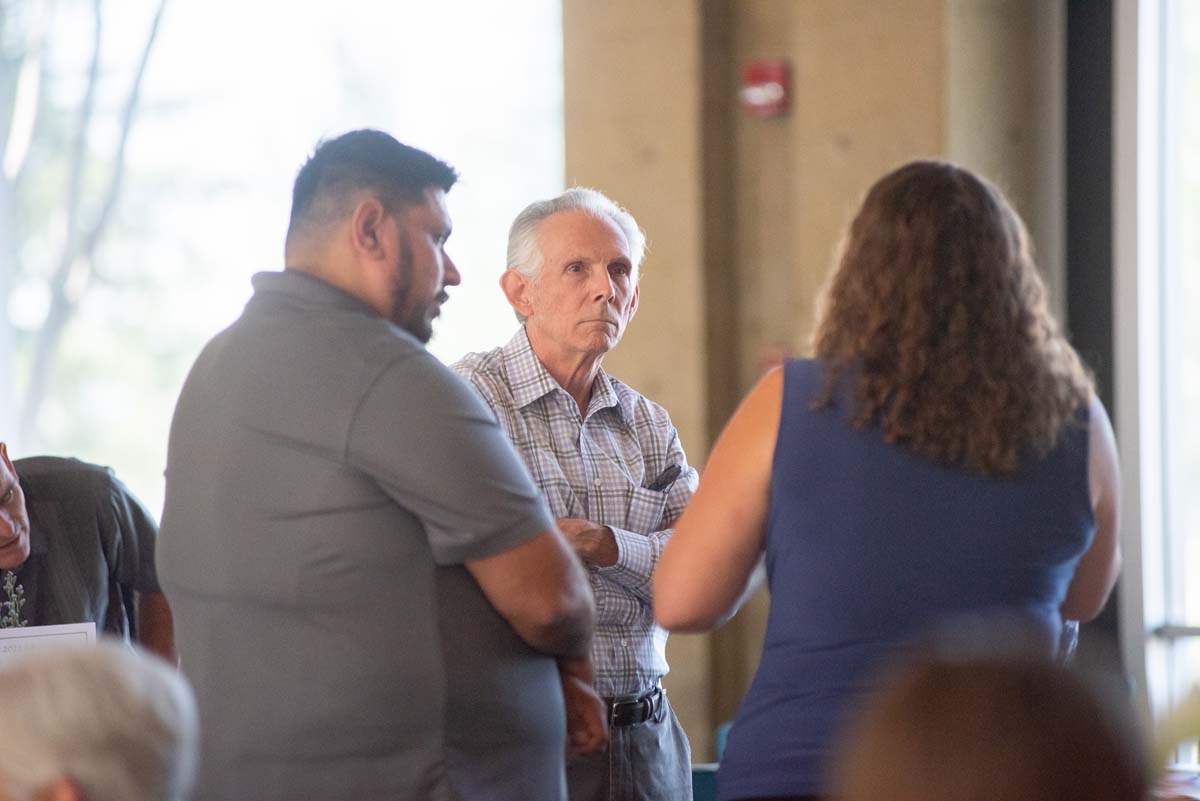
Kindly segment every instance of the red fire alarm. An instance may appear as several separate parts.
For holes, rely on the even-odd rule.
[[[749,63],[743,68],[741,88],[739,94],[740,103],[750,114],[763,118],[779,117],[786,113],[789,107],[791,98],[790,77],[790,63],[784,60],[760,60]]]

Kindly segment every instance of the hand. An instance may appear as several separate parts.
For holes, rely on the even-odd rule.
[[[584,756],[598,752],[607,745],[608,737],[604,703],[592,687],[590,661],[586,659],[559,659],[559,668],[567,720],[568,742],[570,753],[577,756]]]
[[[575,518],[558,518],[556,523],[579,558],[587,565],[606,567],[616,564],[619,554],[615,537],[611,529],[606,526],[600,526],[587,520]]]

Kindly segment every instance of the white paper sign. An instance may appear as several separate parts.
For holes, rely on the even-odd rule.
[[[81,646],[94,644],[96,640],[96,627],[94,621],[86,623],[8,628],[0,628],[0,664],[26,652],[69,645]]]

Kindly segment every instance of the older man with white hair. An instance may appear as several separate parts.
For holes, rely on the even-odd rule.
[[[598,615],[592,650],[596,687],[606,702],[611,741],[607,751],[567,761],[568,788],[571,800],[691,799],[690,754],[687,740],[659,682],[669,669],[665,657],[666,632],[653,623],[651,581],[655,565],[698,481],[665,409],[603,371],[603,357],[616,346],[638,308],[640,270],[646,239],[631,214],[598,191],[576,187],[557,197],[534,203],[519,214],[510,230],[507,268],[500,283],[522,326],[505,346],[486,353],[470,354],[453,367],[483,396],[513,441],[578,556],[588,568]]]
[[[8,734],[0,751],[0,799],[7,801],[184,801],[190,790],[197,760],[197,715],[190,687],[173,667],[146,652],[109,640],[96,645],[51,648],[16,657],[0,666],[0,730]]]

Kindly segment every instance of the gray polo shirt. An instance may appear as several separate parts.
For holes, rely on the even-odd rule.
[[[207,345],[189,374],[172,422],[158,560],[160,580],[173,608],[183,668],[195,687],[201,712],[202,756],[197,801],[358,801],[414,799],[558,799],[563,795],[564,715],[555,661],[530,649],[489,604],[462,563],[503,552],[551,527],[552,521],[518,456],[476,394],[407,334],[356,299],[307,274],[287,271],[254,276],[255,293],[240,319]]]

